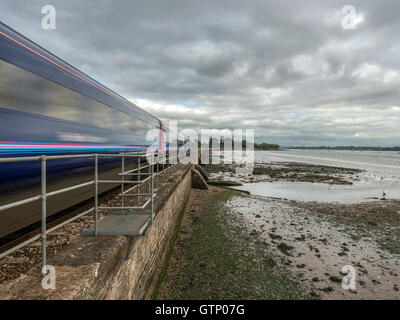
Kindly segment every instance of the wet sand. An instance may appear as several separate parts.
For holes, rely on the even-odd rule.
[[[226,202],[225,206],[234,218],[239,220],[239,224],[246,226],[249,233],[255,234],[270,246],[270,254],[281,259],[281,267],[288,268],[298,280],[305,295],[325,299],[400,299],[400,200],[385,198],[380,188],[381,179],[364,170],[297,163],[257,163],[252,175],[238,176],[233,165],[207,165],[206,169],[212,179],[244,183],[245,187],[235,187],[238,189],[253,190],[245,186],[266,183],[281,183],[289,191],[296,184],[312,184],[315,190],[313,196],[317,199],[324,199],[318,188],[332,189],[337,188],[348,188],[357,199],[344,198],[343,203],[324,201],[300,201],[294,196],[294,200],[287,199],[284,194],[292,195],[283,188],[278,199],[252,195],[234,196]],[[356,269],[355,290],[342,288],[342,280],[345,275],[342,271],[343,266],[351,266]],[[376,193],[376,197],[368,197],[372,191]]]
[[[298,206],[296,202],[269,199],[253,196],[235,196],[225,204],[232,214],[240,217],[240,222],[248,228],[249,232],[256,231],[259,237],[271,246],[273,254],[284,258],[284,263],[298,278],[302,285],[304,292],[312,292],[323,299],[400,299],[398,288],[400,283],[400,255],[383,248],[377,241],[373,232],[368,236],[353,236],[361,234],[356,225],[343,224],[330,220],[307,209]],[[343,276],[341,272],[344,265],[352,265],[356,271],[356,290],[344,290],[341,284]]]
[[[380,178],[365,170],[315,165],[311,164],[278,162],[280,163],[257,163],[253,174],[237,174],[235,165],[208,165],[204,167],[214,182],[224,181],[225,188],[212,187],[210,191],[202,190],[193,190],[189,206],[186,211],[176,245],[161,285],[158,298],[163,299],[373,299],[400,299],[400,200],[384,198],[377,196],[372,199],[338,202],[289,200],[283,196],[276,198],[248,194],[234,190],[226,190],[227,181],[245,184],[270,183],[283,183],[289,188],[295,183],[315,184],[316,188],[341,187],[357,188],[357,184],[371,184],[379,193]],[[342,287],[342,282],[348,273],[342,268],[346,266],[355,271],[355,288]]]

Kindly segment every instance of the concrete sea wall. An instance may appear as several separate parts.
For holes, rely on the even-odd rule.
[[[56,271],[56,289],[44,290],[41,285],[42,279],[39,270],[33,270],[26,275],[0,288],[0,299],[150,299],[156,286],[159,276],[168,254],[173,236],[190,193],[192,181],[191,166],[189,165],[184,168],[171,189],[159,203],[156,216],[144,236],[134,237],[79,237],[48,260],[48,264],[54,266]]]

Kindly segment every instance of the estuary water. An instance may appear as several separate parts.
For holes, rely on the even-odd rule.
[[[302,201],[334,202],[347,203],[361,202],[378,200],[385,194],[387,199],[400,199],[400,153],[388,151],[382,152],[377,151],[305,150],[285,150],[281,151],[255,151],[255,162],[263,163],[274,162],[299,162],[311,164],[361,169],[365,171],[357,175],[356,179],[352,181],[354,185],[333,185],[318,183],[277,181],[279,182],[264,182],[248,183],[236,189],[249,191],[252,194],[256,195]]]
[[[370,170],[374,171],[375,170],[389,174],[395,173],[400,176],[400,152],[394,151],[371,151],[325,150],[301,150],[287,149],[289,150],[277,151],[255,151],[255,162],[277,162],[281,161],[286,162],[299,162],[323,165]]]

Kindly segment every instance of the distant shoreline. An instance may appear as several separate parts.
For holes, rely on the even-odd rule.
[[[285,149],[283,148],[284,149],[280,148],[271,148],[267,149],[261,148],[254,148],[255,151],[282,151]]]
[[[304,150],[338,150],[359,151],[399,151],[400,153],[400,147],[352,147],[354,146],[344,147],[339,146],[337,147],[325,147],[321,146],[323,147],[286,147],[282,149]]]

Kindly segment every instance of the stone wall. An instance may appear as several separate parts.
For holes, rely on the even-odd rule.
[[[133,249],[129,255],[128,259],[123,262],[111,279],[109,289],[104,296],[107,299],[150,299],[153,293],[170,247],[171,241],[177,226],[178,221],[189,195],[191,187],[191,175],[189,170],[186,175],[182,180],[158,213],[154,221],[145,236],[136,238],[132,247]],[[104,298],[102,294],[95,297],[98,298]]]
[[[190,166],[186,166],[172,188],[163,201],[152,224],[148,228],[145,236],[135,237],[80,237],[49,259],[48,264],[56,267],[56,290],[44,290],[41,285],[42,278],[38,269],[33,270],[27,275],[16,280],[4,287],[0,293],[0,299],[150,299],[153,293],[166,258],[181,215],[190,193],[192,180]]]

